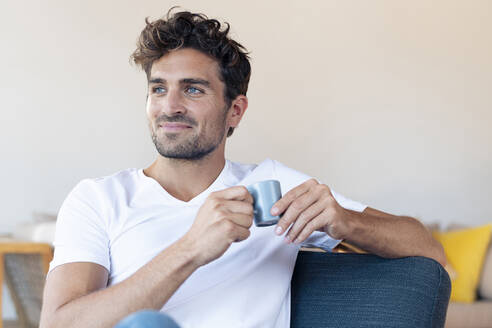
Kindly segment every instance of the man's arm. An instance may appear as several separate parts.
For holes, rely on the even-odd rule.
[[[271,209],[271,215],[283,214],[276,229],[277,234],[283,233],[291,226],[286,235],[286,242],[300,243],[307,239],[314,231],[323,231],[335,239],[343,239],[371,253],[385,257],[423,256],[434,259],[444,266],[446,262],[445,255],[442,247],[437,241],[433,239],[429,231],[417,220],[409,217],[397,216],[373,209],[368,207],[361,213],[343,208],[337,203],[328,186],[319,183],[314,179],[310,179],[286,193]]]
[[[434,239],[427,229],[417,220],[413,218],[404,216],[396,216],[368,207],[362,213],[350,210],[347,210],[347,219],[349,228],[344,239],[348,242],[358,247],[371,253],[390,258],[410,256],[424,256],[434,259],[445,267],[446,261],[443,248],[440,243]]]
[[[108,277],[108,272],[104,267],[97,264],[85,262],[63,264],[49,273],[44,290],[44,298],[40,324],[40,328],[69,327],[112,327],[120,320],[127,315],[141,309],[160,309],[174,293],[177,289],[198,267],[191,253],[177,241],[127,279],[116,285],[106,288]]]
[[[46,282],[40,328],[64,327],[112,327],[125,316],[142,309],[153,309],[160,310],[185,280],[198,268],[222,256],[232,243],[248,239],[253,221],[253,198],[245,186],[236,186],[211,193],[200,208],[191,227],[185,235],[160,253],[126,280],[107,288],[108,272],[104,267],[97,264],[84,262],[63,264],[49,272]]]

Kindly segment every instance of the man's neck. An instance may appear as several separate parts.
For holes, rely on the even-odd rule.
[[[145,175],[154,179],[172,196],[178,199],[186,202],[192,199],[205,190],[213,183],[220,174],[225,164],[224,153],[212,153],[200,160],[182,160],[170,159],[160,156],[149,167],[143,170]]]

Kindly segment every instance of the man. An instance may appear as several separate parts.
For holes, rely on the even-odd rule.
[[[416,219],[390,215],[348,199],[315,180],[278,162],[268,159],[258,165],[246,165],[225,160],[224,154],[226,139],[239,124],[248,106],[246,93],[250,75],[250,64],[244,48],[227,36],[229,28],[221,29],[220,23],[199,14],[179,12],[153,22],[146,21],[133,60],[145,70],[148,80],[147,113],[152,139],[159,154],[153,164],[145,169],[128,169],[107,177],[82,180],[72,191],[62,205],[58,216],[54,257],[46,282],[41,327],[110,327],[127,315],[142,309],[162,310],[184,327],[288,327],[290,320],[290,279],[300,245],[310,245],[330,250],[342,239],[368,251],[386,257],[425,256],[445,264],[444,251]],[[283,214],[277,226],[259,227],[253,225],[253,199],[244,186],[267,179],[279,179],[284,195],[271,209],[272,215]]]

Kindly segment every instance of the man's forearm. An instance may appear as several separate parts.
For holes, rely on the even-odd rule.
[[[116,285],[80,297],[61,306],[52,313],[47,315],[48,319],[41,323],[41,327],[112,327],[126,315],[142,309],[159,309],[163,306],[179,287],[198,267],[192,254],[178,242],[170,246],[127,279]]]
[[[423,256],[431,258],[439,262],[444,266],[446,262],[444,252],[441,245],[434,239],[426,228],[417,220],[410,217],[396,216],[385,213],[369,208],[367,208],[364,212],[360,213],[355,211],[347,210],[350,227],[349,232],[344,239],[348,242],[369,252],[380,256],[392,258],[410,256]]]

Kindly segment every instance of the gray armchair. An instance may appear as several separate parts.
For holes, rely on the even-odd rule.
[[[385,259],[377,256],[364,254],[344,254],[301,251],[298,256],[291,285],[292,290],[291,307],[291,328],[342,327],[406,327],[410,328],[421,327],[444,327],[446,314],[451,288],[449,276],[438,262],[424,257],[412,257],[397,259]]]

